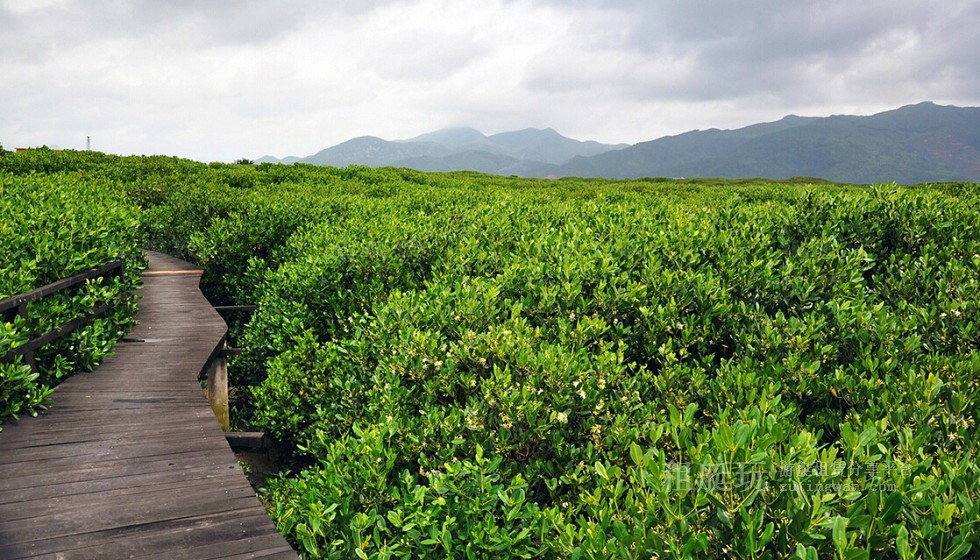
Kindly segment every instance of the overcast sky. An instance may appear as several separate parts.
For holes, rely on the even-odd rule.
[[[290,0],[0,0],[0,143],[6,148],[47,144],[82,149],[89,135],[93,149],[119,154],[167,154],[207,161],[229,161],[242,157],[305,155],[362,134],[398,140],[445,127],[467,125],[488,133],[548,126],[576,139],[634,143],[698,128],[732,128],[795,115],[868,114],[926,100],[961,106],[980,106],[980,0],[813,0],[705,1],[611,0],[607,1],[429,0],[312,1]]]

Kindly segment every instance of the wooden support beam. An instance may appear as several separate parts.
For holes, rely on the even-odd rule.
[[[220,313],[227,312],[252,312],[257,309],[257,305],[221,305],[217,306],[213,306],[215,310]]]
[[[265,436],[264,432],[227,432],[225,435],[226,439],[233,451],[260,451],[265,449],[269,444],[268,440]]]
[[[227,360],[224,353],[224,348],[226,344],[223,339],[221,352],[211,361],[211,365],[208,369],[207,380],[207,398],[222,430],[227,433],[230,429],[230,417],[228,389]]]

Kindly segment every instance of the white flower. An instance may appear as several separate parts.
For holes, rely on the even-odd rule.
[[[559,412],[558,414],[557,412],[557,419],[559,422],[564,424],[568,422],[568,417],[567,413],[563,412]]]

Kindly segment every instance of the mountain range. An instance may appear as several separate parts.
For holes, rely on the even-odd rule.
[[[784,178],[801,176],[856,183],[893,182],[980,181],[980,107],[942,106],[926,102],[868,116],[803,117],[791,115],[774,122],[757,124],[734,130],[697,130],[636,144],[612,145],[566,138],[552,129],[529,129],[487,136],[472,128],[443,129],[406,140],[391,141],[369,136],[356,138],[303,158],[292,157],[279,160],[267,155],[256,162],[306,163],[336,166],[361,165],[406,167],[426,171],[470,170],[496,174],[535,177],[605,177],[610,178],[675,177]]]
[[[259,158],[256,162],[305,163],[318,165],[341,166],[356,164],[378,167],[384,166],[405,167],[426,171],[470,170],[496,174],[533,176],[546,167],[559,165],[579,156],[586,157],[628,147],[628,144],[611,145],[590,141],[580,141],[564,137],[552,129],[531,129],[488,135],[469,127],[459,127],[430,132],[410,139],[391,141],[372,136],[357,137],[303,158],[291,157],[280,160],[270,156]]]

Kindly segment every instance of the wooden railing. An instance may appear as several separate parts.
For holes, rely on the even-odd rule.
[[[26,321],[29,319],[28,304],[59,292],[79,286],[91,279],[116,276],[123,277],[123,261],[115,260],[101,266],[52,283],[37,289],[10,297],[0,301],[0,317],[6,322],[14,322],[18,316]],[[105,302],[94,309],[57,328],[27,342],[11,350],[0,358],[0,363],[12,362],[18,355],[24,356],[24,363],[36,370],[34,359],[34,351],[44,345],[61,338],[105,313],[114,306],[113,302]]]

